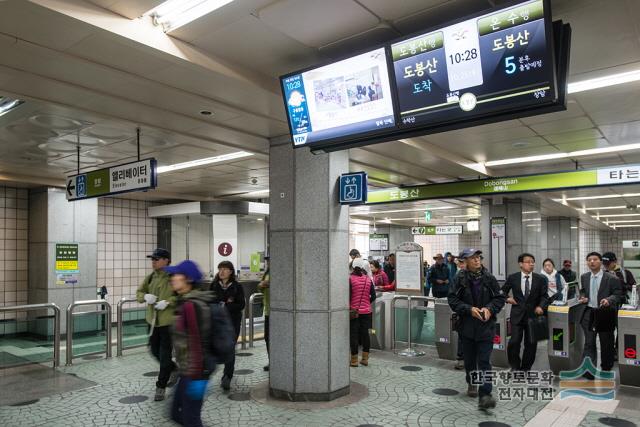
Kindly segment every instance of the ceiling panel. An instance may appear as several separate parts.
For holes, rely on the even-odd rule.
[[[602,134],[600,132],[597,128],[592,128],[588,129],[574,131],[569,131],[561,133],[549,135],[546,135],[545,138],[548,142],[555,145],[588,140],[593,141],[602,138]]]
[[[573,99],[572,100],[571,96],[567,102],[567,110],[558,112],[551,113],[547,114],[537,115],[530,117],[520,119],[521,122],[527,125],[532,125],[541,123],[567,119],[579,117],[585,115],[585,113],[581,106]]]
[[[613,144],[628,144],[640,142],[640,121],[632,121],[634,122],[620,123],[613,125],[601,125],[599,128],[602,133],[607,139],[607,140]]]
[[[592,119],[595,124],[602,125],[627,122],[640,120],[640,82],[635,82],[588,91],[575,94],[575,97]],[[635,68],[640,68],[640,64]]]
[[[391,2],[387,0],[361,0],[361,3],[382,19],[393,20],[411,15],[416,13],[448,2],[450,0],[404,0],[400,2]]]
[[[310,47],[319,47],[330,43],[362,32],[378,24],[378,18],[352,0],[282,0],[260,10],[258,16],[261,21]]]
[[[571,118],[530,125],[530,126],[538,135],[549,135],[578,130],[594,128],[594,125],[589,118],[585,116]]]

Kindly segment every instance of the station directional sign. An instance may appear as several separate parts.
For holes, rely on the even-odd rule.
[[[136,191],[143,191],[157,187],[157,183],[156,160],[152,158],[139,161],[101,169],[67,177],[66,186],[66,197],[68,201],[73,201],[122,193]]]
[[[463,225],[454,225],[452,226],[420,226],[411,228],[412,235],[456,235],[463,234]]]

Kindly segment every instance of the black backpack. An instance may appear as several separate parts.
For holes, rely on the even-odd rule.
[[[228,310],[224,303],[211,303],[209,306],[211,318],[211,337],[209,350],[215,364],[223,364],[228,362],[232,359],[235,352],[236,341],[235,334],[235,330]]]

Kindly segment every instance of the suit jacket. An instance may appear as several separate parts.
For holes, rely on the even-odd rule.
[[[603,271],[603,276],[598,291],[597,299],[598,303],[603,299],[607,299],[609,302],[611,307],[616,308],[624,302],[624,293],[622,285],[619,279],[615,275]],[[581,274],[581,284],[580,295],[590,298],[590,290],[591,272]]]
[[[503,294],[508,295],[510,290],[514,298],[518,305],[511,305],[511,322],[514,324],[522,324],[527,318],[531,318],[535,316],[535,308],[539,306],[543,309],[547,308],[549,304],[548,293],[548,282],[546,278],[540,274],[531,272],[531,283],[529,297],[525,300],[521,284],[522,273],[518,272],[509,276],[502,288]]]

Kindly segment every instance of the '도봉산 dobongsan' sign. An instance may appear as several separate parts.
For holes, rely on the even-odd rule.
[[[640,183],[640,165],[626,165],[620,166],[574,171],[521,176],[494,178],[418,186],[386,189],[368,192],[366,204],[370,204],[431,199],[449,197],[455,197],[554,190],[564,188],[575,188],[636,183]]]
[[[66,192],[66,197],[68,201],[72,201],[134,191],[142,191],[155,188],[157,183],[156,160],[153,158],[97,170],[67,177]]]

